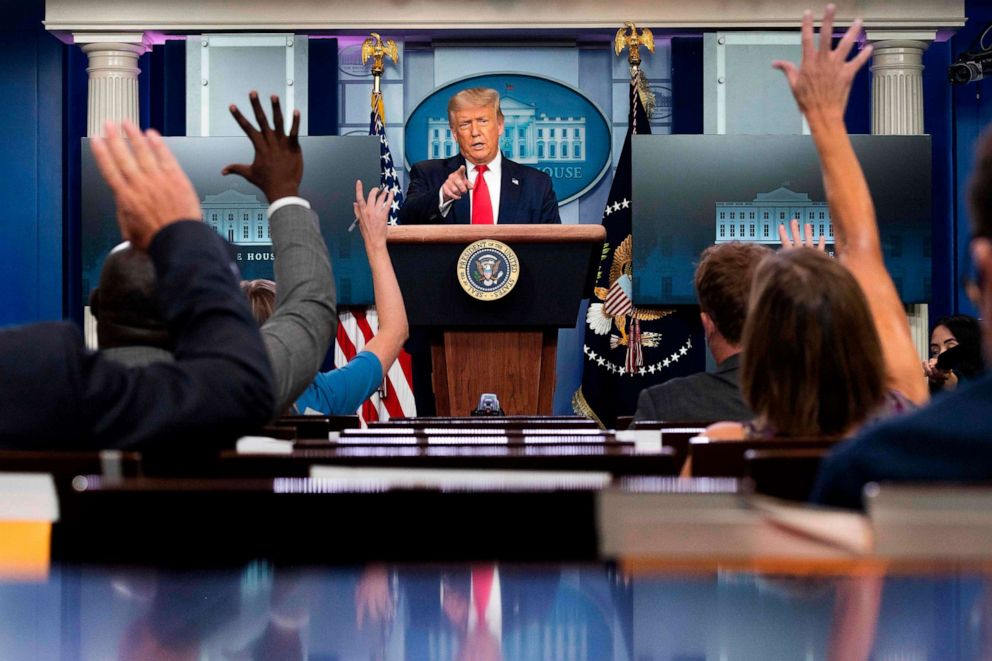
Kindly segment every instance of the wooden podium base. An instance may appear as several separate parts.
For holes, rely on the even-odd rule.
[[[506,415],[551,415],[555,382],[555,369],[558,329],[520,330],[494,328],[490,330],[466,330],[438,332],[432,339],[433,384],[438,416],[469,416],[478,404],[480,394],[495,392]]]

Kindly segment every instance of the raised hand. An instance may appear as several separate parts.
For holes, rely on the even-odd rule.
[[[852,81],[857,72],[871,56],[872,46],[865,46],[851,61],[847,59],[861,31],[862,21],[856,18],[835,48],[832,47],[833,24],[836,8],[833,4],[828,4],[825,10],[820,31],[820,42],[818,47],[814,45],[813,14],[808,10],[804,13],[802,24],[802,59],[798,68],[792,62],[777,60],[771,65],[784,73],[801,112],[811,120],[820,114],[825,119],[843,119]]]
[[[390,212],[393,201],[393,193],[384,191],[377,187],[373,188],[365,199],[363,188],[361,180],[356,180],[355,190],[356,194],[356,200],[353,204],[354,210],[367,250],[386,247],[386,236]]]
[[[252,91],[249,96],[259,129],[255,129],[234,104],[230,106],[231,113],[253,144],[255,151],[254,161],[250,164],[231,164],[222,169],[222,175],[237,174],[261,189],[270,203],[283,197],[298,196],[303,170],[303,158],[298,139],[300,112],[294,110],[292,125],[288,136],[284,131],[283,115],[278,96],[272,95],[271,99],[273,119],[273,128],[269,124],[256,92]]]
[[[196,191],[158,133],[152,128],[143,134],[131,121],[125,120],[120,124],[128,139],[126,143],[116,125],[109,121],[105,124],[105,138],[93,138],[92,151],[99,170],[113,192],[117,209],[117,219],[122,236],[143,251],[162,227],[181,220],[201,220],[202,212]]]
[[[791,234],[791,238],[783,223],[778,226],[778,231],[781,244],[783,248],[805,247],[810,248],[814,248],[822,252],[826,252],[825,247],[825,236],[821,234],[815,246],[812,239],[813,232],[811,223],[804,224],[802,233],[800,233],[799,221],[795,217],[790,221]]]
[[[443,198],[445,202],[459,199],[473,188],[466,173],[466,168],[463,164],[455,172],[451,173],[441,187]]]

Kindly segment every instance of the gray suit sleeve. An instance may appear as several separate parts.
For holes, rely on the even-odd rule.
[[[337,326],[336,292],[327,249],[320,233],[317,215],[311,210],[299,205],[288,205],[277,210],[270,219],[273,252],[275,256],[274,268],[277,285],[276,307],[271,317],[262,327],[261,332],[274,374],[275,416],[283,414],[313,380],[322,362]]]

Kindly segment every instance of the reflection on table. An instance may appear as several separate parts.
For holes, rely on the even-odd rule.
[[[356,568],[286,568],[255,561],[241,569],[205,571],[63,566],[55,567],[45,582],[0,583],[0,659],[379,659],[444,660],[528,659],[666,661],[673,659],[990,659],[990,579],[981,566],[929,568],[853,564],[844,570],[795,574],[759,572],[720,566],[629,574],[609,565],[374,565]]]

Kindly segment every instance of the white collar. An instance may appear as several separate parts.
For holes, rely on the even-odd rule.
[[[502,155],[500,150],[498,150],[494,158],[486,165],[487,171],[498,175],[501,174]],[[478,165],[468,162],[466,158],[466,163],[470,166],[469,170],[474,172],[477,166]]]

